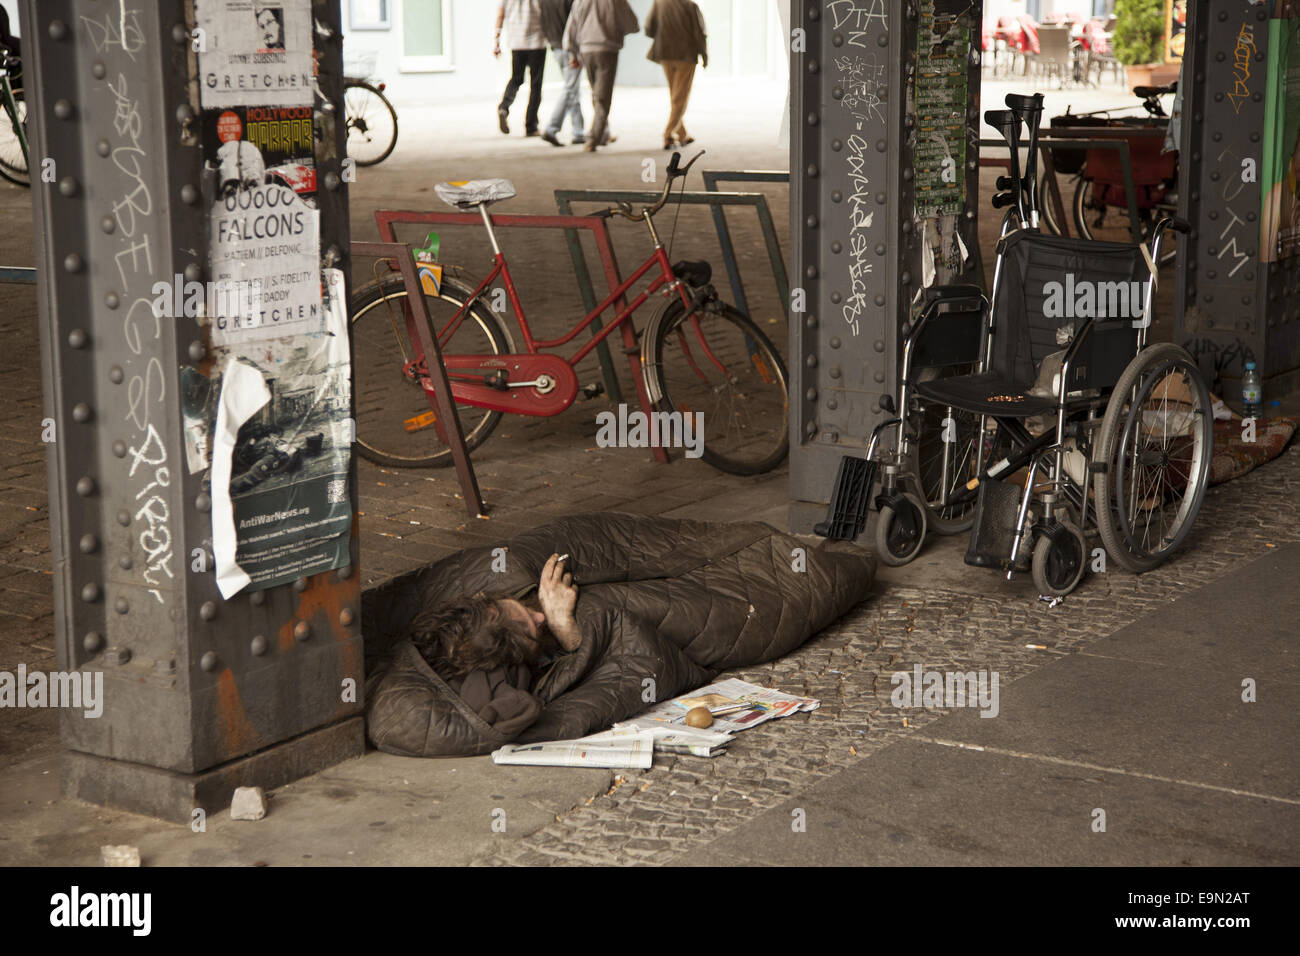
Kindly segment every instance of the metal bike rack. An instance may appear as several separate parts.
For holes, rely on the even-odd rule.
[[[434,388],[434,396],[429,397],[429,404],[444,425],[455,469],[461,486],[468,515],[473,518],[487,513],[466,447],[440,348],[435,335],[430,334],[431,325],[410,245],[396,242],[354,242],[351,246],[353,257],[393,259],[397,260],[407,293],[408,307],[414,310],[418,338]],[[428,361],[430,355],[436,361]]]
[[[749,314],[730,237],[723,214],[722,206],[752,206],[756,210],[774,278],[786,309],[789,302],[789,285],[783,257],[766,197],[760,193],[710,191],[674,193],[672,201],[680,200],[685,205],[711,206],[732,290],[737,299],[736,305],[745,315]],[[645,191],[581,189],[563,189],[555,191],[557,206],[567,216],[575,201],[610,203],[625,201],[633,203],[653,203],[659,199],[659,194]],[[783,176],[788,183],[788,173],[753,173],[754,178]],[[575,257],[582,255],[574,235],[570,245],[571,252],[576,249]],[[725,173],[717,175],[731,177],[737,174]],[[773,178],[765,181],[783,181]]]
[[[19,284],[36,284],[36,268],[16,267],[0,267],[0,283]]]
[[[716,205],[711,211],[736,305],[744,314],[749,314],[748,300],[744,290],[743,278],[740,274],[729,227],[722,207]],[[721,182],[759,182],[789,184],[789,171],[711,170],[706,170],[702,172],[706,190],[717,193],[717,184]],[[779,293],[788,314],[789,284],[785,261],[779,250],[768,245],[769,260]],[[765,216],[770,220],[770,214],[765,203],[757,208],[761,223]]]
[[[501,215],[493,214],[492,221],[495,228],[564,229],[567,237],[571,235],[570,248],[579,285],[588,313],[599,304],[594,293],[590,274],[576,232],[583,228],[594,235],[611,293],[622,283],[605,219],[593,216]],[[374,219],[385,242],[395,242],[395,226],[399,224],[466,225],[482,227],[482,220],[478,213],[432,212],[377,210]],[[632,376],[641,409],[648,415],[653,411],[642,377],[636,335],[629,317],[621,330]],[[622,402],[622,394],[607,347],[607,340],[602,340],[596,347],[609,399],[614,402]],[[655,459],[665,464],[669,459],[665,449],[656,446],[653,450]],[[593,338],[604,328],[598,316],[591,324],[590,333]],[[621,297],[613,304],[619,309],[626,305],[625,299]]]

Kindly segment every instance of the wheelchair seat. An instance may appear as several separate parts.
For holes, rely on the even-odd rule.
[[[446,182],[436,184],[434,188],[436,193],[443,201],[456,208],[466,210],[498,201],[512,198],[517,194],[513,183],[507,179],[497,178],[492,179]]]
[[[916,391],[922,398],[940,405],[949,406],[973,413],[999,417],[1025,418],[1043,414],[1054,409],[1057,403],[1053,398],[1029,394],[1034,383],[1018,384],[995,372],[985,373],[938,379],[917,384]]]

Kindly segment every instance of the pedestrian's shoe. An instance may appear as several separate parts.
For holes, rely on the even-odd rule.
[[[563,145],[553,133],[549,131],[541,132],[541,139],[546,142],[556,147],[561,147]]]
[[[508,113],[505,109],[498,109],[499,127],[502,134],[509,134]]]
[[[586,141],[585,137],[576,137],[572,139],[571,145],[580,146],[584,145]]]
[[[607,146],[617,142],[617,136],[611,135],[607,135],[600,145]]]
[[[538,130],[533,130],[531,131],[527,131],[525,135],[530,138],[533,137],[538,137],[540,134]]]
[[[681,141],[680,145],[684,147],[689,145],[695,142],[695,138],[688,136],[687,138]]]
[[[670,150],[674,148],[676,144],[670,139],[665,139],[663,146],[664,150]]]
[[[588,152],[595,152],[597,149],[596,143],[593,141],[586,141],[583,145],[583,151]]]

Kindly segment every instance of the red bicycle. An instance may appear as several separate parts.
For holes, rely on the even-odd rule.
[[[674,152],[662,193],[655,203],[636,211],[626,202],[597,213],[645,223],[654,247],[649,257],[600,304],[559,338],[544,341],[533,336],[493,226],[489,204],[516,195],[507,179],[438,185],[438,195],[461,210],[478,209],[494,250],[491,272],[473,288],[444,271],[437,296],[426,294],[432,332],[437,335],[468,451],[484,443],[505,412],[546,418],[570,408],[580,390],[574,367],[656,294],[665,300],[639,338],[639,369],[659,434],[686,426],[672,415],[694,415],[703,428],[702,459],[723,471],[745,475],[764,473],[779,464],[788,453],[788,391],[786,367],[768,337],[746,316],[718,298],[707,262],[670,262],[652,218],[665,205],[675,180],[685,177],[699,154],[684,169]],[[403,280],[395,274],[364,286],[353,296],[350,313],[356,375],[357,444],[364,458],[389,466],[442,466],[452,463],[445,433],[426,397],[433,390]],[[651,282],[617,312],[613,320],[569,357],[557,353],[648,275]],[[523,352],[483,298],[498,279],[502,281],[525,345]]]

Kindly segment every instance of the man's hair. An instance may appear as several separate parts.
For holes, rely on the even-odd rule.
[[[461,681],[473,670],[488,671],[507,666],[531,664],[533,655],[527,643],[530,636],[527,625],[504,612],[498,602],[507,595],[493,596],[477,595],[424,607],[411,626],[411,640],[431,667],[446,681]]]

